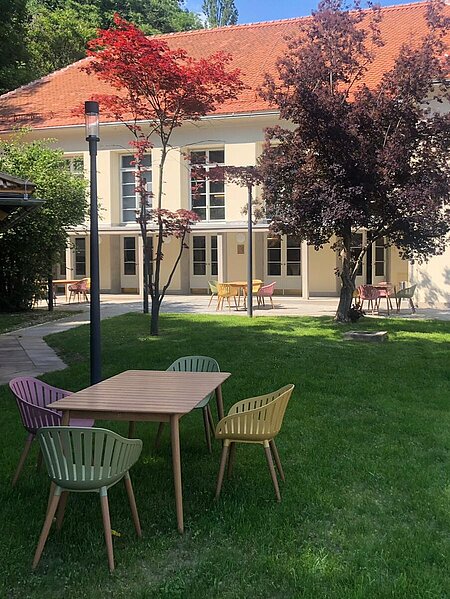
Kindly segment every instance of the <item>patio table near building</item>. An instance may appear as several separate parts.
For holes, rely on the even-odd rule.
[[[247,293],[247,288],[248,284],[247,281],[234,281],[226,283],[231,287],[238,290],[238,307],[239,309],[241,296],[243,297],[244,307],[245,309],[245,305]],[[263,284],[262,280],[258,279],[253,279],[252,283],[253,287],[259,287]]]
[[[215,390],[219,420],[224,415],[221,385],[231,374],[226,372],[196,372],[128,370],[55,402],[47,407],[63,412],[62,424],[66,426],[71,418],[91,418],[99,420],[129,421],[131,431],[133,422],[144,421],[169,422],[171,431],[172,459],[178,529],[181,534],[184,530],[183,515],[181,462],[179,431],[179,419],[188,413],[209,394]]]

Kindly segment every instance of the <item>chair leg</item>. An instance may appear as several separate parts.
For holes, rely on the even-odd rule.
[[[210,296],[210,297],[208,305],[208,307],[210,307],[213,297],[214,297],[212,293]]]
[[[280,476],[283,482],[285,481],[285,477],[280,458],[279,457],[278,451],[274,439],[272,439],[269,443],[271,448],[274,459]]]
[[[278,482],[274,466],[271,452],[270,447],[268,442],[264,442],[264,448],[269,469],[270,473],[273,483],[277,500],[279,502],[281,501],[281,497],[279,489]]]
[[[234,462],[236,451],[236,442],[232,442],[231,444],[230,442],[230,449],[228,461],[227,476],[227,478],[231,478]]]
[[[61,490],[59,487],[56,487],[55,492],[49,505],[44,523],[33,560],[32,567],[33,571],[36,568],[39,562],[47,539],[60,498],[60,494]]]
[[[56,527],[58,531],[60,531],[62,527],[63,522],[69,493],[67,492],[69,491],[63,491],[61,495],[61,498],[56,518]]]
[[[27,457],[32,443],[34,438],[34,435],[30,433],[27,438],[15,472],[12,484],[13,488],[15,486],[20,475]]]
[[[164,422],[160,422],[158,428],[158,430],[156,436],[154,445],[155,449],[158,449],[160,444],[161,439],[163,430],[164,430]]]
[[[126,489],[130,505],[133,520],[136,532],[139,538],[142,536],[142,532],[138,513],[136,504],[132,485],[129,473],[127,472],[124,478],[125,484]]]
[[[409,298],[410,306],[412,310],[412,312],[414,315],[416,311],[412,298]]]
[[[219,498],[222,486],[225,469],[226,464],[229,450],[229,442],[225,441],[222,451],[221,459],[218,477],[217,482],[215,498],[216,500]]]
[[[206,407],[207,409],[208,418],[211,430],[213,433],[215,430],[215,425],[211,410],[211,409],[208,403]]]
[[[211,440],[211,434],[209,422],[208,418],[207,407],[205,406],[202,410],[204,423],[205,435],[207,445],[209,453],[213,452],[212,451]]]
[[[114,571],[114,562],[113,549],[111,528],[109,508],[108,500],[107,491],[106,487],[103,487],[100,492],[101,506],[105,540],[107,549],[108,561],[110,572]]]
[[[272,308],[274,308],[274,306],[272,296],[270,296],[270,300]]]

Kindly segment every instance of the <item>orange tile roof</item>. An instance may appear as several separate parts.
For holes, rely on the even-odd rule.
[[[216,110],[215,114],[236,114],[272,110],[258,95],[257,90],[266,72],[275,73],[275,63],[286,47],[286,36],[295,36],[301,23],[307,17],[170,34],[162,36],[173,47],[181,47],[194,57],[206,56],[220,49],[233,55],[232,67],[241,69],[243,79],[248,88],[235,100],[226,102]],[[110,93],[110,88],[93,75],[88,75],[79,69],[87,59],[82,60],[32,83],[0,96],[0,130],[9,130],[14,126],[25,125],[36,129],[81,124],[81,118],[72,114],[73,109],[79,106],[94,93]],[[365,80],[368,85],[376,85],[383,73],[391,67],[401,45],[423,35],[425,31],[425,19],[426,1],[382,8],[381,32],[385,45],[377,50],[375,61],[371,64]],[[450,7],[446,7],[446,11],[450,17]]]

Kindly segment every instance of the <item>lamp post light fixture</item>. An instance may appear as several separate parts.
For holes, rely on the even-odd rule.
[[[91,386],[101,381],[101,347],[100,324],[100,294],[98,216],[97,185],[97,145],[99,141],[99,103],[94,101],[85,101],[85,116],[86,140],[89,144],[90,164],[90,276],[91,280],[90,299],[90,374]]]

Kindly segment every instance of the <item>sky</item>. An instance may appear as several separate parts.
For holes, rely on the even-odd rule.
[[[283,19],[288,18],[309,15],[313,9],[317,8],[318,0],[234,0],[239,13],[238,23],[242,24],[262,21]],[[185,0],[185,6],[192,10],[201,14],[202,0]],[[378,4],[382,6],[398,4],[405,4],[412,0],[378,0]]]

